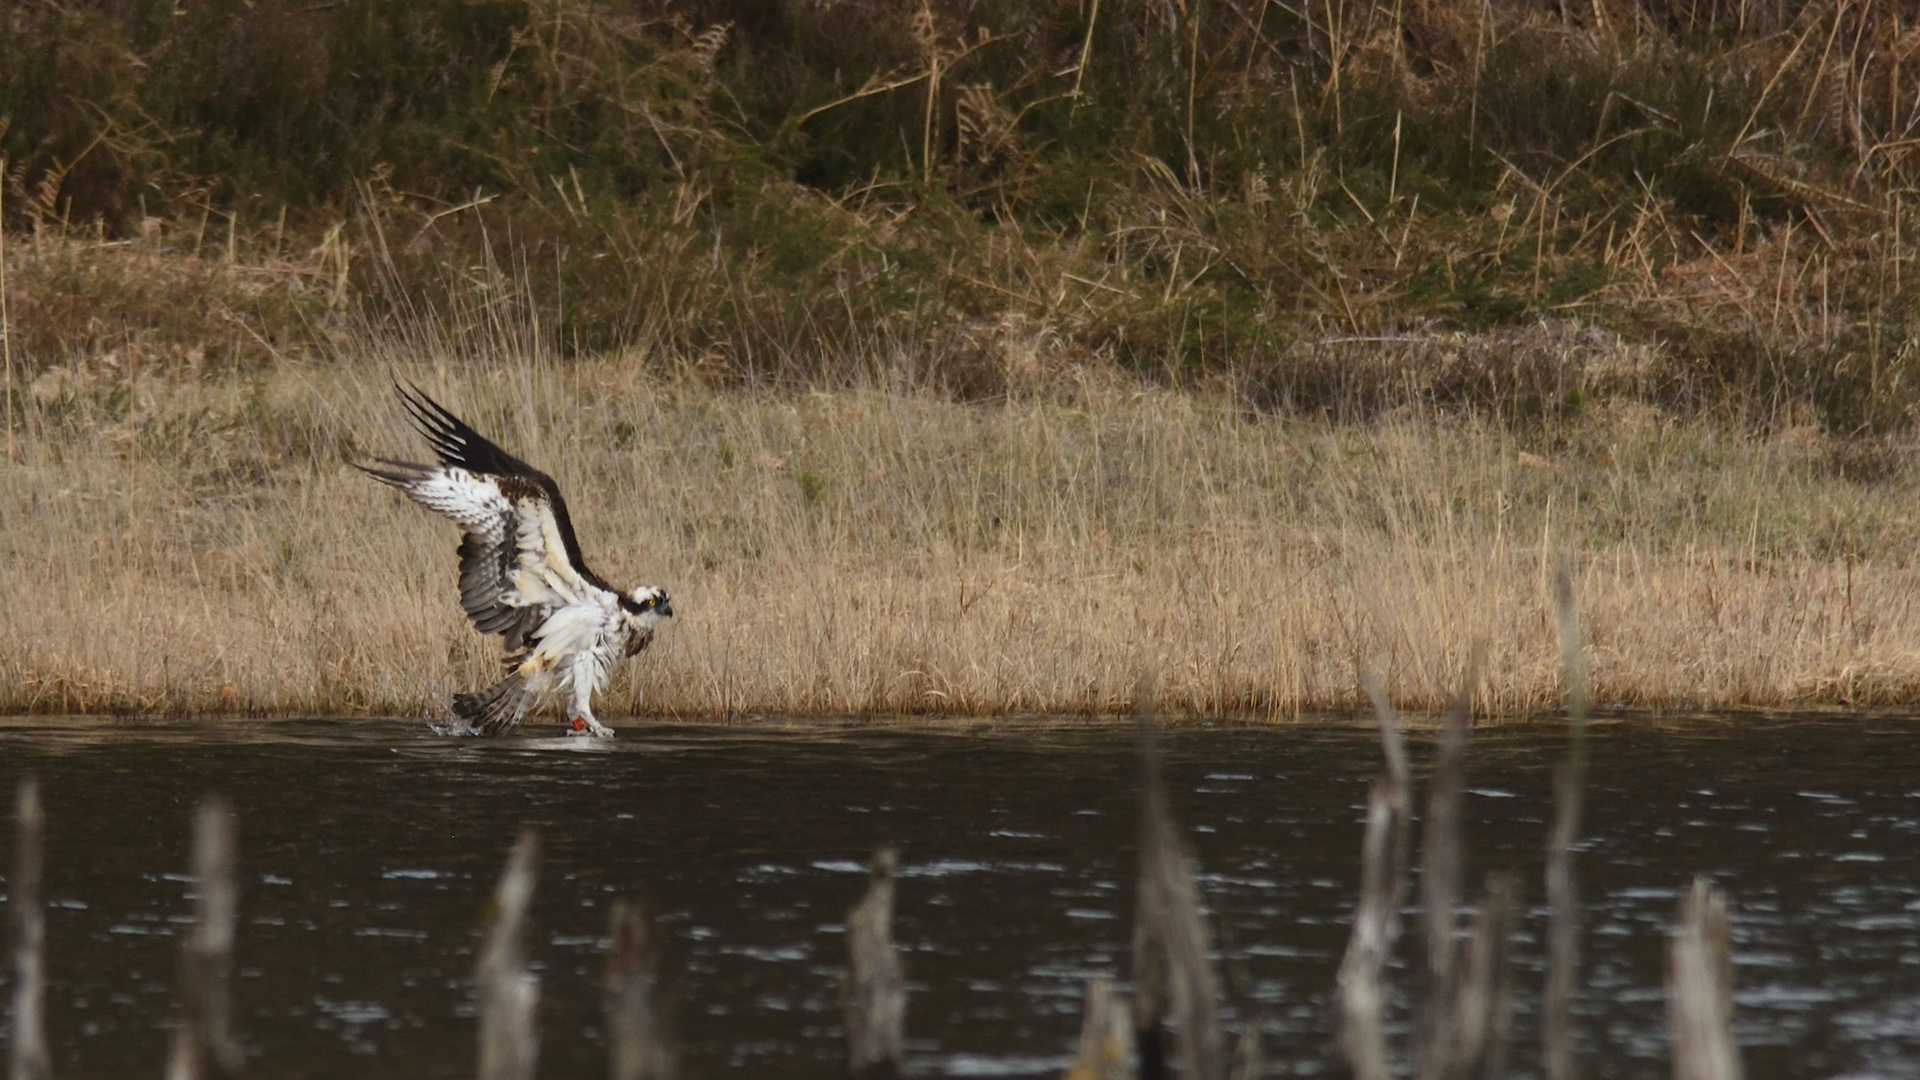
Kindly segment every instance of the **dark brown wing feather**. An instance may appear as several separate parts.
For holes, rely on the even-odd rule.
[[[550,505],[568,562],[587,581],[602,588],[612,589],[584,563],[564,498],[552,478],[523,461],[515,458],[414,386],[396,384],[396,389],[419,431],[433,447],[441,464],[502,478],[502,491],[512,496],[506,477],[533,485]],[[467,543],[462,543],[462,585],[464,601],[468,584]],[[508,544],[500,549],[503,565],[510,568],[513,552],[510,535]]]
[[[478,631],[484,634],[500,633],[504,638],[503,647],[511,655],[530,645],[533,634],[553,611],[549,605],[510,605],[499,601],[516,559],[516,548],[510,539],[503,542],[473,533],[466,533],[459,547],[461,604]],[[514,536],[516,530],[509,526],[508,537]]]

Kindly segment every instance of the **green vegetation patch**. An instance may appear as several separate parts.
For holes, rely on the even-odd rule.
[[[1169,381],[1308,386],[1314,344],[1577,323],[1673,351],[1671,378],[1639,385],[1662,407],[1717,409],[1772,423],[1805,406],[1847,433],[1905,427],[1916,299],[1909,224],[1920,72],[1900,13],[1880,5],[1788,4],[1757,10],[1691,5],[1370,4],[895,2],[817,5],[354,0],[302,5],[213,0],[194,4],[44,4],[10,9],[0,43],[0,154],[11,237],[84,237],[146,257],[196,260],[156,279],[13,259],[10,336],[19,360],[36,371],[123,346],[170,364],[261,363],[327,343],[343,319],[457,318],[478,291],[575,355],[611,351],[745,385],[884,379],[980,397],[1018,391],[1041,368],[1110,364]],[[1399,374],[1393,386],[1447,383],[1444,373]]]

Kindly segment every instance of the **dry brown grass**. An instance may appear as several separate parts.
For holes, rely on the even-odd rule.
[[[1672,708],[1911,703],[1920,699],[1915,494],[1904,445],[1878,443],[1869,456],[1803,426],[1766,438],[1629,405],[1597,407],[1575,424],[1533,432],[1414,412],[1359,428],[1248,413],[1231,396],[1169,391],[1079,368],[1032,375],[1026,390],[987,405],[880,387],[780,396],[724,391],[613,359],[565,364],[497,323],[465,335],[374,336],[330,361],[189,379],[106,368],[57,368],[31,386],[16,459],[0,471],[0,710],[420,714],[492,675],[495,647],[464,624],[453,593],[455,530],[345,467],[344,454],[420,455],[387,386],[390,374],[417,380],[472,422],[555,475],[570,494],[588,556],[610,580],[671,588],[678,618],[612,693],[607,715],[1103,713],[1143,706],[1173,714],[1283,716],[1358,703],[1357,670],[1370,664],[1399,703],[1430,708],[1444,701],[1473,642],[1486,643],[1484,708],[1507,715],[1554,707],[1562,691],[1549,594],[1554,560],[1572,555],[1597,701]]]

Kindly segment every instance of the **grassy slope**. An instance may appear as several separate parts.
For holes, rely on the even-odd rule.
[[[1666,0],[1590,4],[1337,2],[1299,7],[1246,0],[1096,5],[888,0],[775,7],[715,0],[589,6],[574,0],[359,0],[308,6],[215,1],[182,9],[138,3],[15,7],[0,41],[0,137],[10,229],[84,231],[269,271],[253,292],[217,306],[173,303],[72,267],[29,274],[15,287],[16,360],[34,371],[113,348],[154,364],[255,365],[316,347],[337,309],[396,317],[457,307],[491,265],[508,267],[568,356],[618,350],[632,361],[738,384],[798,386],[860,378],[877,356],[911,357],[899,375],[962,397],[990,398],[1009,386],[994,343],[1008,329],[1037,333],[1060,354],[1179,385],[1224,379],[1253,404],[1361,419],[1413,398],[1558,414],[1602,393],[1765,424],[1816,422],[1845,435],[1911,425],[1920,283],[1912,258],[1920,38],[1900,4],[1838,0],[1735,6]],[[1544,322],[1603,326],[1650,351],[1642,367],[1575,378],[1530,368],[1524,401],[1502,402],[1494,380],[1450,379],[1439,357],[1353,374],[1315,362],[1330,340],[1510,331]]]

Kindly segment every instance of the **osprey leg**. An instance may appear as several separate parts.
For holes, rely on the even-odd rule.
[[[568,674],[572,683],[572,690],[567,710],[567,735],[574,736],[612,737],[615,731],[597,721],[591,709],[591,696],[604,680],[611,665],[602,650],[594,649],[574,659]]]
[[[583,704],[577,702],[569,707],[567,732],[568,736],[614,737],[615,730],[600,723],[593,715],[590,709]]]

